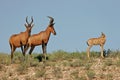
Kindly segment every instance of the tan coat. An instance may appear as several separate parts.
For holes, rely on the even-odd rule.
[[[104,48],[103,48],[106,41],[106,37],[104,33],[101,33],[101,36],[97,38],[90,38],[87,42],[88,47],[87,50],[87,55],[89,59],[90,51],[91,47],[94,45],[100,45],[101,51],[101,57],[104,58],[103,53]]]

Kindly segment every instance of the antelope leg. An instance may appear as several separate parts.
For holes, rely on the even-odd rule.
[[[92,46],[88,46],[87,51],[87,55],[89,59],[90,57],[90,50]]]
[[[13,54],[16,49],[16,47],[12,46],[11,51],[11,63],[13,63]]]
[[[46,52],[47,44],[43,43],[42,46],[43,54],[45,58],[46,61]]]
[[[100,46],[101,50],[101,57],[104,58],[103,53],[103,46]]]
[[[34,50],[35,46],[31,46],[31,48],[29,52],[30,56],[33,50]]]

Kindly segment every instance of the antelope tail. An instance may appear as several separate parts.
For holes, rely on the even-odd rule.
[[[12,45],[9,41],[10,48],[12,49]]]

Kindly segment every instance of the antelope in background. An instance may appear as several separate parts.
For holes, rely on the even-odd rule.
[[[24,49],[23,51],[23,45],[25,50],[26,45],[28,41],[28,37],[29,38],[31,34],[31,30],[34,25],[35,24],[31,24],[33,23],[33,19],[31,16],[31,22],[29,23],[27,19],[27,16],[26,18],[26,25],[25,23],[26,31],[25,32],[21,32],[18,34],[14,34],[10,37],[9,42],[9,43],[11,50],[11,60],[13,63],[13,54],[17,47],[18,49],[20,46],[23,54],[24,57],[26,55],[23,53]]]
[[[104,58],[103,54],[104,46],[104,45],[106,41],[106,37],[104,33],[101,33],[101,36],[97,38],[90,38],[87,42],[88,47],[87,50],[87,55],[89,59],[90,55],[90,50],[93,45],[100,45],[101,51],[101,57]]]
[[[42,48],[43,54],[45,58],[46,61],[46,51],[47,45],[51,34],[52,32],[55,36],[56,34],[56,30],[55,32],[54,25],[56,23],[52,23],[54,22],[54,19],[53,18],[48,16],[48,17],[50,20],[49,24],[45,31],[42,31],[37,34],[34,34],[29,37],[26,49],[25,48],[24,55],[30,46],[31,47],[29,52],[30,56],[33,50],[34,50],[35,46],[42,45]]]

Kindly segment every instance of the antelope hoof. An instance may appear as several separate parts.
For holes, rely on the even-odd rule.
[[[14,62],[14,60],[11,60],[11,64],[15,63]]]
[[[104,56],[101,56],[102,59],[104,59]]]

